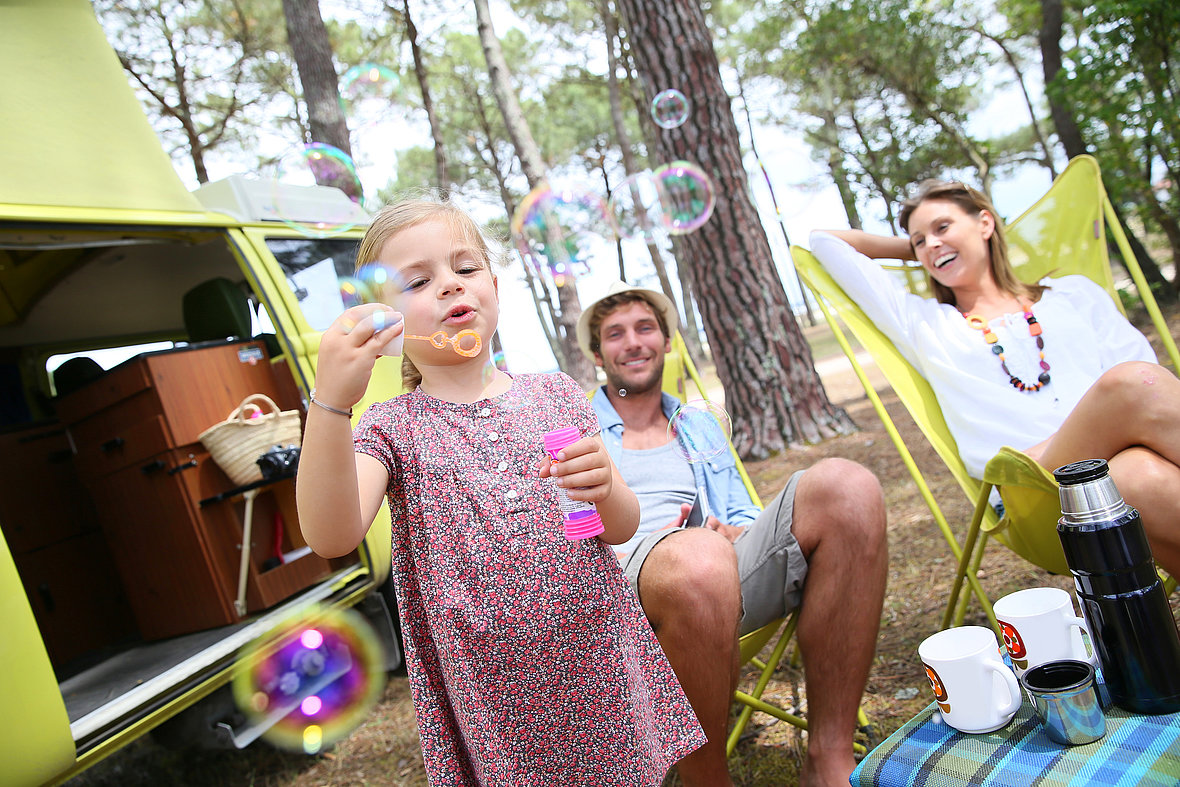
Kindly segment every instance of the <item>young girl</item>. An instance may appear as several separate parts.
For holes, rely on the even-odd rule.
[[[670,765],[705,742],[699,725],[609,546],[627,541],[638,525],[638,503],[609,460],[586,396],[570,378],[560,374],[509,376],[490,364],[490,339],[498,323],[498,282],[491,269],[491,247],[471,218],[449,204],[413,200],[389,206],[377,214],[358,251],[358,265],[380,263],[404,291],[395,298],[404,321],[388,306],[362,305],[348,310],[323,334],[297,484],[299,519],[309,546],[326,557],[348,553],[360,543],[386,497],[392,517],[393,571],[426,770],[432,785],[659,785]],[[368,409],[353,432],[347,415],[363,394],[380,350],[395,336],[435,336],[438,332],[455,341],[405,341],[402,376],[408,392]],[[606,530],[595,539],[566,540],[556,486],[575,499],[595,502]],[[545,431],[575,425],[584,437],[563,450],[552,470],[542,458]]]
[[[856,230],[816,231],[810,236],[813,251],[829,273],[931,384],[968,471],[979,479],[987,462],[1004,444],[1021,449],[1048,470],[1085,458],[1107,459],[1111,475],[1127,503],[1139,509],[1156,561],[1175,576],[1180,566],[1180,379],[1159,365],[1147,339],[1120,314],[1107,292],[1082,275],[1070,275],[1029,284],[1017,279],[1009,261],[1002,223],[986,195],[962,183],[927,181],[903,206],[899,220],[909,237],[879,236]],[[917,259],[930,277],[935,300],[911,295],[875,262],[875,258]]]

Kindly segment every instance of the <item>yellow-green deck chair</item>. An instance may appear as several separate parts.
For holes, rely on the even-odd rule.
[[[958,562],[954,586],[941,623],[943,628],[963,621],[969,596],[960,596],[965,581],[979,601],[994,629],[999,630],[989,601],[976,576],[989,534],[1025,559],[1055,574],[1069,572],[1053,525],[1060,516],[1057,487],[1051,474],[1022,452],[1005,447],[986,465],[982,481],[968,475],[930,386],[823,269],[810,251],[793,245],[791,254],[802,279],[819,298],[823,313]],[[1122,311],[1114,285],[1107,249],[1107,232],[1116,244],[1173,365],[1180,370],[1180,356],[1105,192],[1096,160],[1088,155],[1073,159],[1040,200],[1006,227],[1013,265],[1019,278],[1034,282],[1047,275],[1083,274],[1106,289]],[[956,539],[922,475],[851,348],[835,316],[840,318],[876,363],[908,411],[968,497],[975,503],[974,514],[962,546]],[[1006,509],[1001,520],[987,501],[993,487],[1000,487]]]
[[[775,671],[782,662],[794,634],[797,622],[797,612],[792,610],[786,617],[745,635],[739,640],[741,664],[754,664],[758,671],[758,677],[750,693],[740,690],[735,691],[735,700],[743,706],[727,740],[727,756],[732,754],[754,711],[760,711],[805,730],[808,726],[805,719],[761,699]],[[672,341],[672,350],[666,358],[663,385],[664,391],[686,402],[692,384],[700,398],[708,399],[708,394],[681,336],[678,332]],[[738,471],[753,503],[762,508],[762,502],[731,442],[730,446]],[[868,736],[871,745],[874,740],[873,731],[863,710],[858,708],[857,728]],[[766,661],[759,658],[759,654],[777,635],[777,641]],[[853,742],[854,750],[863,754],[867,750],[861,744]]]

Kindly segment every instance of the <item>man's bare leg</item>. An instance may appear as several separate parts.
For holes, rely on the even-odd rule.
[[[736,557],[731,543],[724,537],[706,528],[695,528],[672,534],[659,542],[648,556],[639,575],[639,593],[642,606],[708,738],[709,742],[677,764],[678,771],[684,786],[724,787],[731,785],[725,751],[730,707],[739,672],[738,628],[741,615],[741,599]]]
[[[887,575],[887,542],[883,496],[877,479],[867,469],[847,460],[829,459],[809,468],[799,481],[794,502],[792,530],[809,562],[797,632],[804,663],[808,702],[808,751],[800,785],[846,785],[855,764],[851,747],[857,713],[875,652]]]

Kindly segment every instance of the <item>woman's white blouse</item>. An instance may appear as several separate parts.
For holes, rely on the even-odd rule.
[[[1045,361],[1050,365],[1051,382],[1037,393],[1015,390],[980,330],[969,327],[963,315],[950,305],[910,294],[899,280],[843,240],[817,230],[810,235],[811,250],[834,279],[931,385],[969,474],[980,479],[985,465],[1004,444],[1024,450],[1054,434],[1085,392],[1104,371],[1121,362],[1136,360],[1156,362],[1156,356],[1146,338],[1123,317],[1105,290],[1079,274],[1041,280],[1050,287],[1032,309],[1043,331]],[[1025,382],[1035,382],[1041,371],[1037,347],[1022,312],[993,319],[989,325],[1003,347],[1008,370]]]

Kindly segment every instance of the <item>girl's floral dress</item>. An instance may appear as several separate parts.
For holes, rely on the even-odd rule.
[[[584,436],[599,431],[585,394],[564,374],[516,375],[507,394],[470,404],[443,402],[417,390],[369,408],[355,430],[356,450],[377,457],[391,471],[387,496],[392,517],[393,568],[408,665],[427,773],[433,785],[551,786],[556,785],[659,785],[670,766],[705,742],[700,726],[609,546],[595,538],[575,542],[565,539],[554,480],[538,478],[545,431],[575,425]]]

